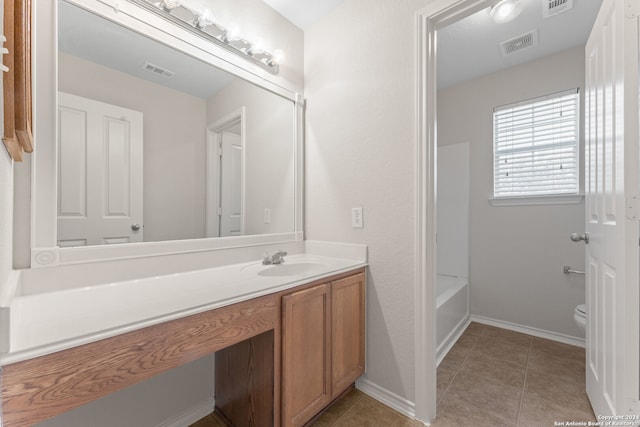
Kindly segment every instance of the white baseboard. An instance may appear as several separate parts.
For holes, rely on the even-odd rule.
[[[483,317],[484,316],[471,315],[470,320],[479,323],[510,330],[554,341],[579,347],[585,348],[585,339],[540,329],[504,321]]]
[[[183,427],[188,426],[205,417],[214,411],[214,398],[213,396],[206,401],[160,424],[156,427]]]
[[[412,419],[415,419],[415,405],[414,403],[366,379],[358,379],[356,382],[356,388],[376,400]]]

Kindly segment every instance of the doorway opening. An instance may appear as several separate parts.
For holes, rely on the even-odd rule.
[[[206,205],[206,237],[219,237],[240,236],[244,234],[245,214],[245,107],[243,107],[210,124],[207,128]]]
[[[437,283],[437,234],[436,209],[440,202],[437,194],[438,176],[437,164],[438,160],[438,139],[437,130],[440,126],[441,113],[438,109],[438,94],[436,52],[441,51],[438,46],[438,32],[449,25],[458,22],[491,6],[493,2],[474,0],[458,2],[445,0],[429,6],[418,13],[417,87],[418,97],[417,133],[418,137],[417,152],[417,227],[418,235],[416,253],[416,378],[416,407],[415,412],[418,419],[429,421],[435,416],[437,394],[435,381],[436,373],[437,321],[436,317]],[[447,142],[453,144],[468,141],[468,137],[461,137]],[[570,233],[561,236],[563,244],[570,245],[568,237]],[[562,276],[562,259],[558,259],[558,270]],[[487,199],[491,193],[483,194],[485,205],[489,204]],[[458,126],[465,124],[464,117],[458,121]],[[486,161],[491,169],[491,157]],[[468,93],[468,97],[473,97],[474,93]],[[469,280],[473,287],[473,276]],[[436,115],[439,119],[436,127]],[[470,157],[474,158],[473,149]],[[572,321],[570,311],[568,317]],[[487,120],[491,121],[490,113]],[[528,97],[523,95],[522,100]],[[472,184],[475,178],[471,177]]]

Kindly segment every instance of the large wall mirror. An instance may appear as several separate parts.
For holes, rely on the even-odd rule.
[[[45,149],[36,162],[36,201],[42,204],[52,186],[45,175],[55,173],[55,220],[34,229],[32,266],[70,263],[121,257],[128,251],[134,256],[189,251],[274,241],[301,238],[300,151],[301,103],[299,95],[274,85],[238,60],[216,57],[213,45],[207,54],[200,54],[202,39],[192,42],[177,29],[126,1],[120,10],[109,9],[99,0],[58,0],[50,10],[57,42],[54,54],[57,65],[56,89],[50,98],[55,101],[55,132],[54,163],[45,168],[37,163],[52,163]],[[35,221],[43,216],[34,208]]]

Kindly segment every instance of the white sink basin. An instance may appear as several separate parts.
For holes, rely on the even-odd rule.
[[[270,277],[295,276],[304,276],[318,274],[328,271],[328,267],[326,264],[317,262],[309,262],[289,263],[285,263],[281,264],[265,266],[257,272],[258,275]]]
[[[253,263],[243,268],[244,271],[264,277],[302,277],[311,276],[324,273],[331,270],[330,266],[326,263],[314,260],[285,260],[283,264],[265,265],[261,263]]]

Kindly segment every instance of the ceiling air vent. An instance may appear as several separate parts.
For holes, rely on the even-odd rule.
[[[508,40],[503,41],[499,44],[501,52],[503,56],[507,56],[513,54],[517,52],[534,46],[538,44],[538,35],[537,30],[534,30]]]
[[[145,62],[142,68],[145,70],[168,79],[172,78],[175,76],[175,72],[166,69],[148,62]]]
[[[548,18],[554,15],[564,12],[573,8],[573,0],[542,0],[543,10],[543,18]]]

